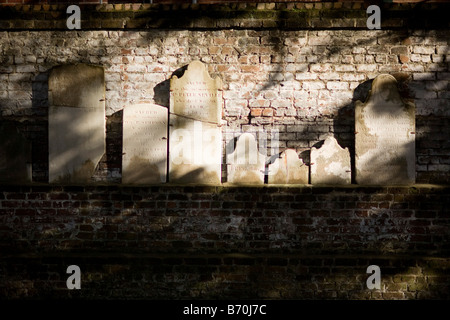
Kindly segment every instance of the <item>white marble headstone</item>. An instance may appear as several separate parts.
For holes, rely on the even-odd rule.
[[[255,185],[264,184],[265,160],[265,156],[259,152],[257,142],[252,133],[243,133],[237,140],[235,149],[232,153],[227,155],[227,181],[232,184]]]
[[[122,168],[122,183],[129,184],[158,184],[166,182],[167,166],[168,116],[168,109],[159,105],[151,104],[136,104],[125,107],[123,111],[123,145]]]
[[[372,87],[366,102],[357,101],[355,108],[355,162],[356,170],[355,179],[358,184],[373,185],[406,185],[415,183],[415,106],[402,100],[398,91],[396,78],[387,74],[378,75],[373,81]]]
[[[293,149],[288,149],[281,153],[280,157],[276,159],[273,163],[268,166],[268,184],[308,184],[309,169],[298,156],[297,152]]]
[[[192,61],[181,78],[175,76],[170,80],[169,153],[169,179],[170,183],[205,184],[221,184],[222,142],[221,120],[222,116],[222,83],[220,78],[211,79],[204,63],[198,61]]]
[[[351,163],[350,154],[348,148],[342,148],[334,137],[330,136],[325,140],[323,145],[318,149],[314,147],[311,150],[311,184],[325,184],[334,185],[351,184]]]
[[[104,71],[103,67],[84,64],[58,66],[52,69],[49,75],[49,174],[49,181],[55,183],[89,183],[97,165],[105,152],[105,92]]]

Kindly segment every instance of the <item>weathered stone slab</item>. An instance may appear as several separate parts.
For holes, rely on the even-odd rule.
[[[222,145],[222,134],[220,126],[222,115],[222,81],[218,78],[212,79],[209,75],[205,65],[199,61],[193,61],[181,78],[174,76],[170,82],[170,99],[169,134],[170,138],[169,147],[169,181],[173,183],[214,184],[221,184]]]
[[[264,184],[265,160],[265,156],[259,152],[256,140],[252,133],[244,133],[237,139],[236,147],[233,153],[227,155],[227,181],[232,184],[253,185],[257,185]]]
[[[154,184],[165,183],[167,174],[168,116],[168,109],[159,105],[151,104],[136,104],[128,106],[123,109],[123,145],[122,168],[122,183],[129,184]]]
[[[0,122],[0,182],[9,184],[28,183],[32,181],[32,169],[31,144],[18,129],[14,122],[8,121]]]
[[[329,136],[325,141],[323,145],[318,149],[314,147],[311,150],[311,184],[327,184],[334,185],[351,184],[351,163],[350,154],[348,148],[342,148],[334,137]]]
[[[171,93],[170,100],[170,113],[179,116],[183,116],[190,119],[212,123],[220,124],[222,116],[222,82],[220,78],[212,79],[203,63],[199,61],[193,61],[188,65],[187,69],[182,77],[173,76],[170,80],[170,89]]]
[[[49,181],[55,183],[89,183],[97,165],[105,152],[105,94],[104,71],[102,67],[82,64],[58,66],[52,69],[49,76]]]
[[[377,185],[406,185],[415,183],[415,106],[411,103],[407,103],[402,100],[398,91],[396,79],[392,75],[383,74],[376,77],[373,81],[371,90],[365,104],[357,100],[355,108],[355,164],[356,168],[355,179],[358,184]]]
[[[281,153],[280,157],[276,159],[273,163],[268,166],[269,171],[268,174],[268,184],[308,184],[309,169],[298,156],[297,152],[293,149],[288,149]]]

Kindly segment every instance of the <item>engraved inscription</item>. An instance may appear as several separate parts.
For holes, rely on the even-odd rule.
[[[415,182],[415,113],[413,105],[402,101],[398,92],[395,78],[389,75],[381,75],[373,80],[371,93],[366,103],[357,102],[355,110],[355,152],[356,182],[360,184],[408,184]]]
[[[170,118],[169,135],[170,139],[169,148],[169,181],[177,183],[221,184],[222,137],[220,123],[222,115],[222,83],[219,77],[212,79],[208,73],[206,66],[201,61],[192,61],[181,79],[174,75],[170,81]]]
[[[187,82],[186,86],[173,92],[172,95],[174,101],[175,111],[178,114],[182,114],[185,116],[197,119],[212,118],[214,119],[214,114],[211,115],[211,110],[210,106],[216,106],[220,97],[220,92],[212,92],[205,81],[194,81],[192,82]],[[182,106],[182,111],[180,110]]]
[[[123,168],[122,179],[123,183],[158,183],[165,182],[166,178],[167,144],[167,109],[157,105],[143,104],[126,107],[124,110],[123,129],[123,153],[122,164]]]

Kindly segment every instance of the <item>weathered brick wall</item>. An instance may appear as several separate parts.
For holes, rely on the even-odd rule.
[[[0,188],[1,254],[0,296],[11,298],[168,298],[268,298],[415,299],[448,299],[450,291],[449,228],[450,188],[429,186],[365,188],[277,187],[243,188],[215,187],[83,187],[33,186],[29,187],[4,187]],[[66,288],[66,267],[73,264],[80,266],[82,273],[82,290],[75,292]],[[382,289],[369,291],[366,286],[366,267],[378,264],[382,273]]]
[[[448,184],[450,175],[449,41],[446,5],[383,5],[382,30],[367,30],[365,7],[361,4],[335,3],[267,4],[235,4],[227,6],[170,6],[118,4],[82,7],[82,30],[67,31],[65,6],[49,5],[6,7],[0,9],[0,119],[14,120],[33,144],[33,183],[29,186],[2,186],[0,193],[0,297],[5,298],[71,297],[92,298],[321,298],[386,299],[449,298],[449,191],[447,186],[418,185],[404,188],[351,186],[344,188],[320,188],[316,186],[254,188],[159,186],[134,188],[120,185],[122,146],[122,109],[131,103],[151,101],[168,107],[170,76],[182,74],[184,66],[199,58],[208,66],[211,75],[220,77],[224,84],[224,147],[235,132],[279,129],[280,150],[293,148],[306,157],[310,148],[331,134],[354,154],[354,103],[367,97],[371,79],[381,73],[389,73],[397,78],[402,96],[416,103],[416,170],[418,183]],[[48,72],[55,65],[78,62],[98,64],[106,68],[107,148],[94,179],[105,186],[48,186]],[[66,267],[72,263],[82,267],[82,291],[70,291],[65,287]],[[382,290],[368,290],[365,285],[369,264],[379,265],[382,271]]]
[[[105,67],[108,149],[97,179],[105,181],[120,181],[121,133],[121,110],[128,104],[144,101],[169,106],[169,78],[193,60],[200,59],[207,64],[211,75],[222,77],[224,84],[224,118],[228,123],[224,128],[226,143],[237,132],[252,130],[279,130],[279,151],[293,147],[299,152],[307,151],[329,135],[334,135],[342,146],[349,147],[353,153],[354,137],[354,104],[356,100],[364,100],[367,95],[371,79],[382,72],[392,74],[397,78],[404,97],[415,101],[417,120],[416,145],[417,182],[448,183],[450,170],[449,119],[450,114],[448,89],[450,76],[448,69],[448,31],[365,31],[270,31],[244,30],[178,31],[154,30],[149,31],[25,31],[3,32],[0,41],[2,52],[0,100],[2,118],[19,120],[36,145],[33,164],[34,180],[43,182],[47,180],[47,149],[48,71],[55,65],[81,62],[99,64]]]

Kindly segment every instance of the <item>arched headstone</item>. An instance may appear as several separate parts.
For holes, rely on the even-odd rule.
[[[232,184],[255,185],[264,184],[265,156],[258,151],[257,141],[252,133],[244,133],[238,138],[234,152],[227,155],[227,181]]]
[[[308,184],[308,177],[309,169],[298,156],[297,152],[292,149],[288,149],[281,153],[280,157],[276,159],[273,163],[268,166],[268,184]]]
[[[222,83],[220,78],[211,79],[205,65],[199,61],[192,61],[181,78],[175,76],[170,80],[169,151],[169,181],[173,183],[206,184],[221,184],[222,147],[222,134],[220,126],[222,115]]]
[[[357,101],[355,109],[355,162],[356,170],[355,179],[358,184],[375,185],[406,185],[415,183],[415,106],[411,103],[407,103],[402,100],[398,91],[396,79],[392,75],[383,74],[378,76],[373,80],[372,87],[366,102]]]
[[[342,148],[334,137],[329,136],[325,141],[323,145],[318,149],[314,147],[311,150],[311,184],[325,184],[334,185],[351,184],[351,165],[350,154],[348,148]]]
[[[49,75],[49,159],[49,181],[53,183],[89,183],[97,165],[105,152],[105,92],[104,71],[103,67],[84,64],[60,66],[53,68]]]

